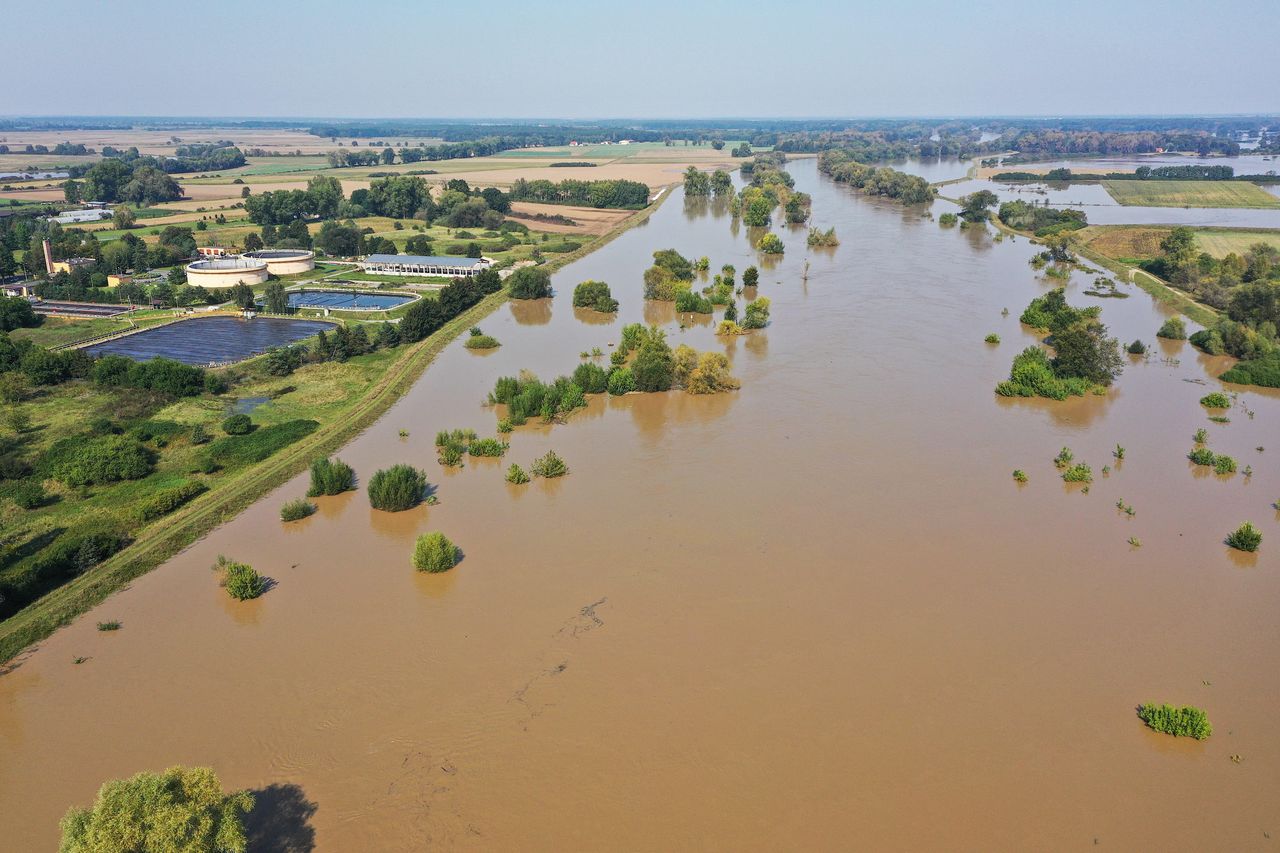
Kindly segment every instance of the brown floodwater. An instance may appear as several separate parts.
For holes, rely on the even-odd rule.
[[[1028,265],[1032,245],[939,227],[916,210],[860,197],[819,177],[811,160],[791,166],[822,227],[835,226],[842,243],[836,251],[806,252],[802,229],[782,229],[787,255],[762,273],[759,293],[772,299],[772,326],[734,341],[639,299],[650,252],[668,246],[742,269],[757,261],[747,234],[710,205],[685,205],[678,193],[644,225],[555,275],[555,299],[507,306],[481,325],[504,345],[483,355],[453,344],[390,412],[339,454],[363,476],[398,461],[424,466],[441,502],[394,516],[370,510],[364,491],[321,500],[317,516],[286,527],[277,507],[306,489],[302,475],[42,644],[0,681],[0,849],[54,850],[59,815],[91,800],[101,781],[176,764],[212,765],[228,787],[258,789],[280,849],[382,850],[952,849],[1272,850],[1280,837],[1280,518],[1270,503],[1280,498],[1280,396],[1245,388],[1227,426],[1210,423],[1198,403],[1225,364],[1169,342],[1128,366],[1109,395],[1059,402],[998,399],[992,392],[1018,350],[1035,342],[1016,316],[1046,285]],[[491,435],[496,415],[481,404],[496,377],[527,367],[549,379],[641,318],[665,323],[670,340],[727,352],[743,389],[711,398],[674,394],[597,398],[565,424],[516,430],[508,456],[442,471],[432,445],[436,430],[466,426]],[[1145,700],[1206,707],[1215,731],[1200,743],[1151,733],[1133,712]],[[1151,340],[1164,315],[1143,292],[1102,302],[1104,319],[1122,340]],[[277,584],[256,602],[230,602],[208,568],[219,552],[252,564]],[[416,534],[444,530],[465,553],[453,572],[427,577],[409,566]],[[1200,426],[1253,477],[1204,475],[1184,459]],[[515,488],[502,480],[508,462],[526,464],[550,448],[567,459],[569,477]],[[572,309],[572,286],[583,279],[608,280],[623,306],[615,322]],[[1066,444],[1098,474],[1089,494],[1060,482],[1051,459]],[[1267,536],[1258,556],[1233,554],[1222,537],[1247,518]],[[1074,274],[1070,299],[1081,304],[1092,276]],[[94,629],[105,618],[124,623],[114,634]]]

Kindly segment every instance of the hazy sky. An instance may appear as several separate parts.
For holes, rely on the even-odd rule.
[[[181,0],[44,0],[36,5],[0,0],[0,19],[13,26],[0,53],[0,114],[455,117],[673,117],[1219,113],[1280,112],[1280,9],[1275,0],[1221,0],[1211,4],[1171,0],[1086,0],[1069,3],[926,0],[731,2],[688,0],[595,0],[584,2],[438,0],[222,0],[216,3]]]

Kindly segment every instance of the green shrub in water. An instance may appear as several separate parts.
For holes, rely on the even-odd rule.
[[[354,471],[350,466],[335,457],[334,459],[318,459],[312,463],[310,471],[310,486],[307,493],[308,497],[339,494],[354,489]]]
[[[370,479],[368,486],[368,493],[371,506],[376,509],[393,512],[407,510],[417,505],[423,498],[427,483],[425,473],[406,464],[397,464],[390,468],[377,471]]]
[[[266,590],[266,580],[249,565],[233,561],[220,554],[213,568],[220,573],[220,583],[227,591],[230,596],[241,601],[257,598]]]
[[[1226,537],[1226,544],[1235,549],[1247,552],[1256,552],[1260,546],[1262,539],[1262,533],[1250,522],[1246,522]]]
[[[439,573],[453,568],[457,562],[457,547],[441,533],[433,531],[419,536],[416,542],[413,558],[413,565],[420,571],[431,573]]]
[[[1212,733],[1212,727],[1204,710],[1190,706],[1186,706],[1179,708],[1166,704],[1157,705],[1151,703],[1140,705],[1137,712],[1140,719],[1153,730],[1178,737],[1186,736],[1201,740],[1209,737]]]
[[[281,521],[290,522],[303,519],[313,514],[317,511],[316,505],[303,498],[293,500],[289,501],[282,505],[280,512]]]
[[[563,476],[569,472],[564,460],[553,451],[548,451],[548,453],[534,461],[531,466],[531,470],[534,476],[553,478]]]
[[[1225,394],[1218,392],[1214,392],[1201,398],[1199,402],[1203,406],[1207,408],[1218,409],[1230,408],[1230,400]]]

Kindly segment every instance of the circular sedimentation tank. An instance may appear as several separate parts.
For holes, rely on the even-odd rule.
[[[315,258],[313,252],[301,249],[264,249],[245,253],[241,257],[245,259],[262,261],[266,263],[268,272],[273,275],[280,276],[290,275],[305,272],[315,268]]]
[[[188,283],[212,289],[233,287],[238,283],[250,285],[258,284],[266,281],[268,277],[268,263],[264,260],[243,258],[222,258],[197,260],[187,265],[186,270]]]

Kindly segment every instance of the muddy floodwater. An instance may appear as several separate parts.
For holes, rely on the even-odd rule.
[[[555,275],[555,299],[507,304],[480,325],[503,346],[481,354],[454,343],[384,418],[339,453],[365,480],[378,468],[405,461],[426,468],[441,502],[396,515],[371,510],[363,491],[320,500],[319,514],[286,527],[277,508],[307,488],[302,475],[48,640],[0,680],[0,815],[4,850],[53,850],[65,808],[90,802],[102,781],[177,764],[212,765],[227,786],[265,792],[256,833],[325,851],[492,850],[1274,850],[1280,836],[1280,516],[1280,396],[1244,388],[1226,426],[1209,422],[1198,402],[1228,363],[1169,341],[1132,360],[1109,395],[1060,402],[1004,400],[991,393],[1017,352],[1037,341],[1016,319],[1028,301],[1049,287],[1029,266],[1031,244],[940,226],[917,209],[863,198],[820,177],[812,160],[792,164],[798,187],[813,194],[814,225],[837,228],[837,250],[807,251],[802,230],[782,228],[786,257],[762,267],[759,293],[772,299],[772,326],[732,341],[641,298],[641,272],[664,246],[742,269],[760,260],[721,206],[673,197],[647,223]],[[481,403],[496,378],[528,367],[546,378],[573,370],[582,351],[615,343],[625,322],[662,322],[672,342],[727,352],[743,388],[734,394],[598,397],[565,424],[517,429],[507,457],[442,470],[432,445],[437,429],[468,427],[492,435],[496,416]],[[1152,733],[1134,715],[1136,704],[1154,701],[1205,707],[1215,734],[1201,743]],[[1165,314],[1140,290],[1100,303],[1113,335],[1151,342]],[[254,565],[277,585],[255,602],[231,602],[208,569],[219,552]],[[416,535],[444,530],[465,554],[449,574],[420,576],[409,565]],[[507,486],[502,471],[554,448],[572,471],[560,481]],[[1186,462],[1197,428],[1253,474],[1219,478]],[[616,319],[572,308],[572,285],[587,278],[609,281],[622,307]],[[1051,459],[1066,444],[1096,472],[1089,494],[1060,481]],[[1266,536],[1259,555],[1231,553],[1222,537],[1248,519]],[[1075,273],[1068,298],[1083,305],[1093,276]]]

